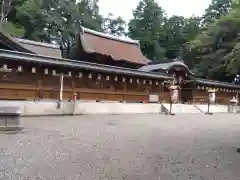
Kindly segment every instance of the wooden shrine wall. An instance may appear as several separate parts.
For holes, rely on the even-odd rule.
[[[121,101],[140,102],[145,102],[149,100],[149,94],[155,94],[159,96],[159,102],[169,102],[170,100],[169,93],[167,87],[163,85],[163,79],[153,79],[138,77],[131,77],[126,75],[106,74],[96,72],[84,71],[55,67],[36,64],[24,64],[16,63],[11,61],[9,62],[2,60],[0,64],[0,99],[29,100],[50,99],[59,100],[60,92],[60,73],[64,73],[63,84],[63,100],[72,100],[74,92],[76,92],[78,99],[85,100],[94,100],[98,101],[105,100]],[[216,103],[221,104],[229,104],[230,99],[234,96],[236,96],[236,91],[224,88],[219,88],[215,87],[219,90],[216,93]],[[193,89],[193,100],[189,103],[207,103],[208,97],[207,86]]]
[[[122,75],[104,74],[95,72],[83,71],[76,71],[69,69],[63,69],[51,67],[47,67],[34,64],[27,64],[7,63],[1,62],[0,67],[2,67],[0,70],[0,99],[30,100],[49,99],[53,99],[58,100],[60,95],[60,74],[62,71],[64,75],[63,82],[63,100],[72,100],[74,92],[76,92],[78,99],[87,100],[95,100],[99,101],[104,100],[141,102],[149,100],[149,94],[156,94],[160,97],[159,101],[163,101],[167,102],[169,98],[168,91],[161,84],[163,80],[152,79],[123,76]]]
[[[214,88],[217,90],[215,94],[216,100],[216,104],[230,104],[230,100],[237,95],[237,91],[231,89],[223,88]],[[208,98],[209,92],[208,94],[207,89],[197,89],[192,93],[194,93],[193,97],[194,95],[193,103],[197,103],[204,104],[208,103]]]

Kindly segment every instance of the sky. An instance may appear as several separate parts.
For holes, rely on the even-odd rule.
[[[165,10],[168,15],[168,16],[177,15],[188,17],[192,16],[193,14],[197,16],[202,15],[204,11],[208,6],[210,4],[211,0],[156,0],[161,7]],[[136,8],[139,2],[139,0],[99,0],[99,4],[100,12],[102,15],[107,16],[110,12],[115,16],[121,16],[124,20],[128,22],[132,17],[132,10]]]

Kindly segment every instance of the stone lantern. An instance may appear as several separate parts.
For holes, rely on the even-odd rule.
[[[172,103],[177,103],[178,101],[178,95],[179,97],[178,91],[179,87],[177,86],[172,85],[172,86],[169,87],[170,94],[170,98],[172,99],[170,99]]]
[[[238,98],[237,100],[234,96],[230,101],[230,107],[229,112],[233,113],[237,113],[238,102]]]
[[[170,97],[170,108],[169,115],[174,115],[176,114],[172,113],[172,105],[173,103],[177,103],[178,101],[178,95],[179,97],[178,92],[179,86],[173,85],[173,84],[169,87]]]
[[[210,112],[210,105],[215,103],[216,99],[216,90],[214,89],[208,89],[208,105],[207,112],[204,114],[210,115],[214,114]]]

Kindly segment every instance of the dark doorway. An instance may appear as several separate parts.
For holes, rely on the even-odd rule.
[[[192,83],[188,83],[184,84],[180,84],[180,101],[183,103],[187,103],[188,101],[192,101],[193,99],[193,90]]]

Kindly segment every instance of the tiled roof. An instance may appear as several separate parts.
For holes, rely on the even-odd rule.
[[[6,46],[10,49],[16,51],[29,53],[46,56],[56,57],[60,58],[61,56],[61,51],[59,47],[55,45],[51,44],[34,41],[24,39],[16,38],[13,37],[6,32],[4,30],[1,26],[0,29],[0,42]]]
[[[25,48],[39,55],[47,56],[56,57],[60,58],[61,56],[61,51],[58,45],[46,43],[40,42],[30,40],[15,38],[13,38],[17,41]]]
[[[105,56],[109,56],[115,61],[119,61],[119,60],[137,64],[142,64],[142,65],[146,64],[151,61],[145,57],[142,53],[140,47],[139,41],[127,39],[120,38],[91,30],[82,27],[82,31],[80,33],[80,40],[81,46],[86,53],[93,53]]]

